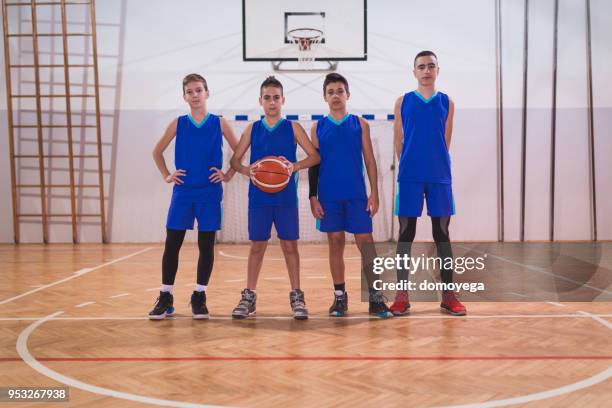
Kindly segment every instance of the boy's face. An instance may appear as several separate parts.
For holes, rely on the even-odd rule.
[[[195,108],[202,107],[209,95],[208,91],[204,89],[204,84],[198,81],[194,81],[187,84],[184,89],[184,94],[183,99],[188,103],[191,108]]]
[[[330,110],[336,110],[345,109],[350,93],[346,91],[344,83],[340,82],[332,82],[327,85],[325,89],[324,100],[328,103]]]
[[[433,56],[422,56],[417,58],[413,72],[415,77],[420,85],[426,86],[434,84],[438,76],[439,70],[437,59]]]
[[[276,116],[280,115],[281,108],[285,101],[281,88],[273,86],[267,86],[262,89],[261,94],[259,101],[260,105],[263,107],[264,111],[267,116]]]

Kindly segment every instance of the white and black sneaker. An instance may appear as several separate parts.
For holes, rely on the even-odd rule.
[[[386,304],[387,300],[382,291],[375,291],[369,295],[369,314],[377,316],[380,318],[386,318],[393,317],[393,313],[389,309]]]
[[[256,293],[252,291],[247,288],[241,292],[241,299],[237,306],[234,309],[231,316],[235,319],[244,319],[248,317],[256,314]]]
[[[299,320],[304,320],[308,319],[308,311],[305,304],[304,295],[303,291],[299,289],[291,290],[289,297],[294,319]]]
[[[191,297],[191,301],[192,315],[193,319],[209,319],[209,313],[206,304],[206,295],[204,291],[198,292],[199,291],[194,291]]]
[[[173,306],[173,296],[170,292],[166,292],[160,291],[159,297],[157,298],[156,303],[153,309],[149,313],[149,319],[154,320],[161,320],[168,316],[172,316],[175,310]]]
[[[334,294],[334,302],[329,309],[329,315],[336,317],[341,317],[346,315],[348,310],[348,296],[346,292],[343,292],[343,294],[339,295]]]

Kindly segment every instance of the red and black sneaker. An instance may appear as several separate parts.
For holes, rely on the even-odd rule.
[[[409,299],[407,291],[397,291],[395,299],[389,309],[394,316],[398,316],[407,315],[410,310],[410,306]]]
[[[440,306],[442,310],[452,315],[457,316],[462,316],[466,315],[467,311],[465,306],[456,298],[454,291],[445,291],[442,295],[442,301]]]

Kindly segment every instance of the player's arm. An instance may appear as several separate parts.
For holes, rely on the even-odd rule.
[[[450,146],[451,142],[453,126],[454,112],[454,102],[453,100],[449,98],[449,110],[446,121],[445,130],[445,138],[447,149],[450,150]]]
[[[243,132],[241,136],[240,140],[234,150],[234,153],[230,161],[231,167],[237,172],[250,177],[250,167],[242,165],[242,160],[247,150],[249,149],[251,141],[251,137],[252,123],[250,123]]]
[[[320,158],[317,150],[308,137],[303,127],[297,122],[292,122],[293,129],[296,142],[300,145],[307,155],[306,159],[296,162],[293,166],[293,170],[298,171],[305,168],[311,168],[311,167],[319,164]]]
[[[370,185],[370,195],[368,198],[367,209],[372,217],[377,213],[379,205],[378,184],[377,167],[370,135],[370,128],[368,123],[364,118],[359,118],[362,129],[362,149],[364,161]]]
[[[185,171],[181,169],[176,169],[174,173],[170,173],[167,167],[163,154],[168,146],[175,137],[177,128],[178,118],[175,118],[168,126],[163,135],[157,143],[153,151],[153,158],[157,167],[162,175],[162,176],[167,183],[183,184],[183,181],[179,178],[186,175]]]
[[[393,124],[394,140],[394,148],[397,159],[399,162],[403,146],[403,134],[402,119],[401,108],[403,97],[399,97],[395,102],[394,111],[394,120]]]
[[[238,141],[232,128],[229,124],[226,119],[222,117],[220,120],[221,131],[223,136],[229,144],[232,151],[235,151]],[[214,182],[220,182],[222,181],[227,182],[231,180],[236,171],[230,167],[225,173],[220,169],[214,167],[210,169],[215,172],[208,178]]]
[[[319,219],[323,218],[324,214],[323,208],[318,200],[317,196],[318,192],[318,182],[319,176],[320,164],[316,164],[308,169],[309,181],[309,196],[311,208],[311,211],[314,217]],[[317,125],[316,121],[312,126],[310,131],[311,135],[311,141],[313,146],[318,153],[319,146],[316,131]]]

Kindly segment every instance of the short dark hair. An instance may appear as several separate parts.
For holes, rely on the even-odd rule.
[[[186,75],[182,81],[183,87],[183,93],[185,93],[185,88],[189,82],[202,82],[203,86],[206,91],[208,91],[207,83],[205,79],[201,75],[194,73]]]
[[[425,50],[420,52],[415,56],[414,60],[414,64],[412,65],[416,66],[416,62],[419,57],[429,56],[433,56],[437,61],[438,59],[438,58],[436,54],[433,51]]]
[[[344,86],[346,91],[349,92],[349,87],[347,79],[343,76],[337,73],[329,73],[325,78],[323,85],[323,93],[325,96],[326,88],[330,83],[337,82],[342,82]]]
[[[283,87],[281,83],[278,79],[273,76],[268,76],[262,83],[260,87],[260,97],[263,93],[263,88],[266,87],[273,87],[280,88],[281,92],[281,95],[283,95]]]

